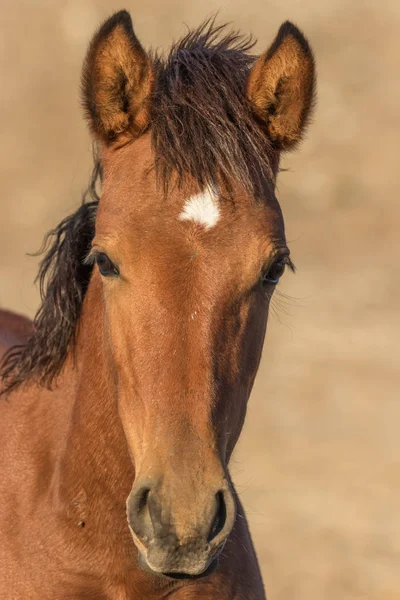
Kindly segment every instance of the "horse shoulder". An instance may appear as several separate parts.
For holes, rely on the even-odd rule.
[[[28,318],[6,310],[0,309],[0,357],[10,347],[17,344],[24,344],[33,331],[32,323]]]

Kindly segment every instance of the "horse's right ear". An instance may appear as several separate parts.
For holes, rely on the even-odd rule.
[[[107,144],[116,141],[127,141],[140,135],[149,126],[149,107],[153,76],[151,61],[134,34],[130,14],[124,10],[115,14],[104,23],[95,35],[89,47],[82,72],[82,95],[83,103],[90,127],[96,137]]]

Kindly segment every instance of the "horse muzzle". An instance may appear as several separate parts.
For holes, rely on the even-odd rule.
[[[178,489],[172,497],[166,494],[161,480],[155,483],[148,480],[135,482],[127,501],[127,517],[133,539],[139,551],[139,564],[146,570],[158,575],[178,579],[191,579],[208,575],[216,567],[216,558],[223,547],[233,527],[236,515],[235,501],[229,484],[225,478],[218,487],[210,490],[203,487],[199,490],[192,489],[190,494],[182,492],[180,499]],[[187,501],[190,495],[191,502]]]

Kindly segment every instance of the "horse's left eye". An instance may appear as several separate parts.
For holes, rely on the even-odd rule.
[[[285,260],[282,259],[278,260],[264,273],[262,281],[263,285],[273,285],[277,284],[279,280],[284,273],[286,264]]]
[[[100,273],[104,276],[119,275],[119,270],[105,253],[99,252],[101,253],[96,254],[96,263],[99,269]]]

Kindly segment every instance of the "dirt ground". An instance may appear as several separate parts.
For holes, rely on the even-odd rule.
[[[299,273],[286,276],[274,303],[262,364],[250,405],[246,425],[231,468],[245,503],[270,600],[398,600],[400,596],[400,412],[399,383],[400,213],[399,182],[400,85],[399,68],[400,38],[400,2],[396,0],[269,0],[204,0],[200,2],[161,0],[126,0],[138,35],[146,45],[166,47],[185,31],[185,23],[194,26],[219,8],[221,19],[257,36],[261,52],[271,41],[282,20],[291,19],[305,31],[315,50],[319,74],[319,103],[307,141],[298,152],[285,158],[278,194],[286,217],[288,237]],[[38,249],[43,234],[77,206],[90,173],[91,157],[90,142],[81,115],[78,90],[81,64],[88,40],[100,21],[122,5],[120,0],[2,0],[0,11],[1,80],[0,209],[0,304],[32,316],[38,306],[38,290],[33,285],[38,260],[25,255]]]

